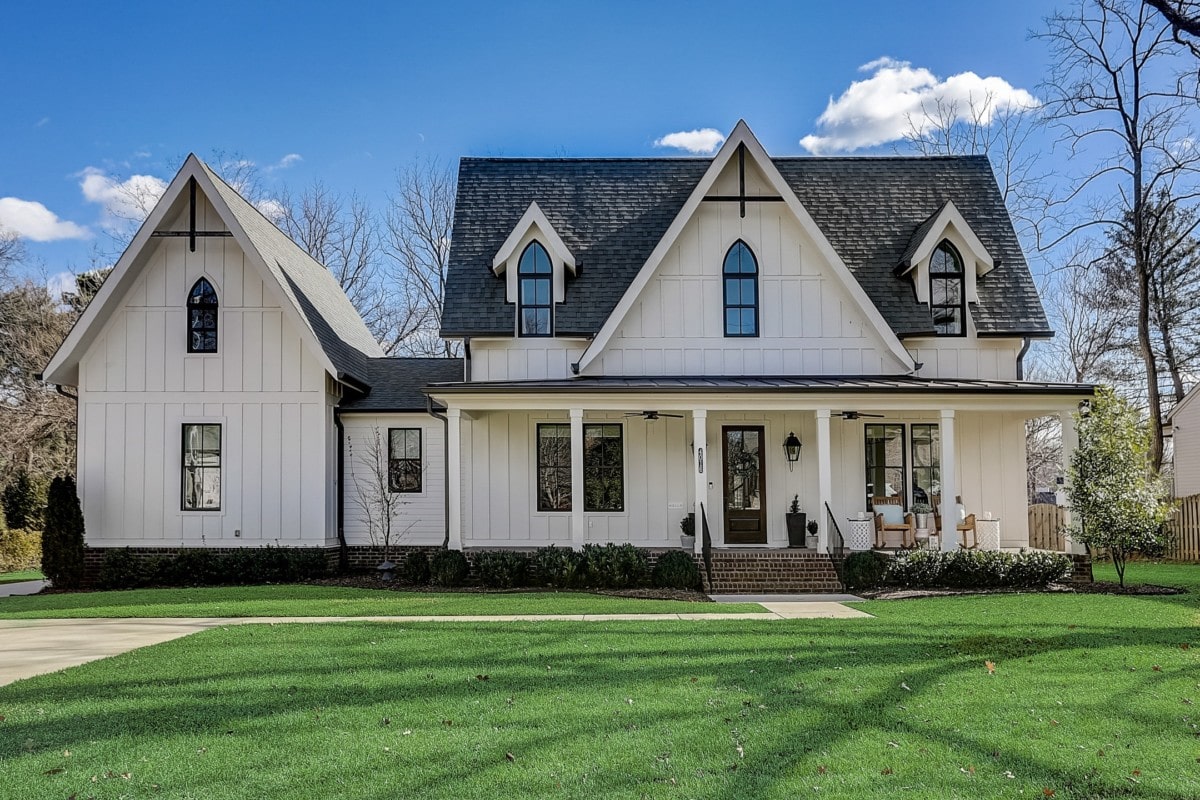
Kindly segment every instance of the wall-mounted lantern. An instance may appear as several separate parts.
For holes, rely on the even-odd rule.
[[[794,465],[799,461],[802,446],[801,442],[792,431],[785,440],[783,447],[790,472],[794,469]]]

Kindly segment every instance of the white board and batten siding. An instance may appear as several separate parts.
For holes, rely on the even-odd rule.
[[[1193,388],[1172,410],[1168,421],[1171,427],[1172,445],[1173,490],[1175,498],[1186,498],[1200,493],[1200,402],[1196,402],[1196,397],[1200,392],[1200,388]]]
[[[186,237],[152,240],[149,261],[80,361],[78,482],[91,546],[259,546],[265,544],[325,545],[332,527],[333,475],[331,471],[332,403],[323,369],[232,237],[201,237],[191,253]],[[182,424],[209,421],[222,424],[222,495],[220,511],[182,511]],[[186,298],[196,279],[207,277],[219,296],[218,354],[187,354]],[[197,227],[206,230],[228,230],[211,205],[198,193]],[[187,230],[187,210],[168,229]]]
[[[445,535],[445,434],[443,422],[425,413],[384,414],[344,413],[341,418],[344,431],[343,447],[344,513],[344,532],[349,546],[382,545],[382,541],[373,542],[360,497],[369,500],[374,477],[371,471],[369,450],[377,430],[385,457],[388,440],[388,430],[392,428],[416,428],[421,430],[422,488],[420,492],[404,494],[393,527],[392,546],[442,545]]]

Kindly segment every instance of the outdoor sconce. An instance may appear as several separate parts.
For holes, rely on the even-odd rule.
[[[789,471],[793,471],[795,464],[799,461],[802,446],[801,442],[792,431],[785,440],[783,446],[788,465]]]

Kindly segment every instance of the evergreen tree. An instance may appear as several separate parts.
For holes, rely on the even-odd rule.
[[[21,468],[16,474],[0,498],[4,513],[11,527],[18,529],[40,529],[46,501],[44,485],[26,470]]]
[[[82,584],[84,568],[84,522],[74,479],[68,475],[54,478],[50,486],[42,539],[42,571],[57,589],[77,588]]]

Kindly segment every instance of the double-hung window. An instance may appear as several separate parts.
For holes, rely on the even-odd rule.
[[[552,314],[553,274],[551,261],[545,248],[539,243],[535,241],[529,244],[521,255],[518,266],[518,293],[519,309],[518,314],[519,330],[520,336],[552,336]]]
[[[420,493],[422,489],[422,443],[421,428],[393,428],[388,430],[388,490],[393,493]]]
[[[963,261],[955,248],[948,241],[942,241],[930,257],[930,303],[936,334],[940,336],[962,336],[966,334],[965,321],[966,305],[965,301]]]
[[[182,511],[220,511],[221,505],[222,425],[213,423],[185,423],[182,427]]]
[[[542,512],[571,511],[571,430],[569,424],[548,423],[537,425],[537,467],[537,509]]]

